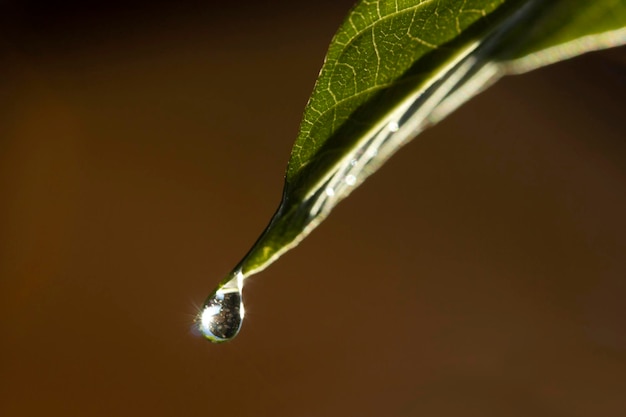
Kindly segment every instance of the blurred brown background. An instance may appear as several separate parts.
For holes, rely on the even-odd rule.
[[[596,53],[523,76],[506,79],[408,146],[332,214],[306,241],[267,270],[246,283],[247,319],[237,340],[216,347],[196,337],[189,331],[197,306],[254,242],[277,206],[290,147],[329,40],[353,1],[240,2],[227,6],[198,1],[92,3],[0,1],[0,415],[5,416],[341,416],[540,416],[605,417],[626,415],[626,204],[625,49]]]

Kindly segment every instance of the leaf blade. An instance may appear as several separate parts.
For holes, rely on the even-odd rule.
[[[558,45],[559,38],[550,23],[550,14],[562,10],[571,0],[441,0],[369,1],[363,0],[353,9],[333,40],[312,95],[305,109],[303,120],[288,166],[282,201],[271,223],[224,283],[240,272],[246,277],[265,268],[285,252],[295,246],[323,220],[337,203],[346,196],[402,146],[426,128],[444,118],[460,105],[507,73],[519,70],[518,63],[541,52],[540,43],[529,35],[520,30],[531,19],[544,20],[545,41],[549,48]],[[570,42],[588,31],[602,30],[603,22],[596,23],[559,39]],[[626,16],[626,0],[596,0],[616,7],[621,16]],[[404,41],[385,49],[385,35],[374,31],[386,28],[388,35]],[[408,13],[416,10],[426,13],[421,19]],[[596,48],[603,47],[598,40],[591,45]],[[420,30],[412,32],[416,21]],[[397,31],[411,36],[398,36]],[[583,5],[584,0],[573,0]]]
[[[441,7],[442,3],[431,0],[414,1],[362,1],[354,8],[333,39],[312,95],[305,109],[300,131],[296,139],[287,171],[287,182],[294,181],[296,176],[313,156],[358,107],[371,98],[374,93],[390,86],[427,53],[451,41],[480,18],[484,18],[504,4],[504,0],[459,2],[442,2],[449,7]],[[395,43],[392,38],[403,34]],[[335,92],[333,86],[344,87]],[[387,64],[381,69],[381,62]],[[360,69],[357,75],[356,66]]]
[[[518,38],[507,50],[503,50],[495,59],[501,62],[508,73],[522,73],[588,52],[618,46],[626,43],[626,0],[601,0],[597,1],[579,0],[545,2],[531,17],[525,27],[530,27],[529,33],[521,34],[523,26],[510,35]]]

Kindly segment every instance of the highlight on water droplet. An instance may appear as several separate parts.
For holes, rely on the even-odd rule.
[[[238,333],[241,327],[244,317],[244,308],[242,295],[243,283],[243,276],[241,272],[238,272],[235,277],[217,289],[212,295],[207,298],[201,311],[197,316],[196,323],[201,334],[208,340],[214,343],[218,343],[227,341],[235,337]]]

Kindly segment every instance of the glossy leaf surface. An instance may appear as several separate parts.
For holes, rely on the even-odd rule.
[[[288,166],[282,202],[269,225],[256,243],[223,283],[240,274],[246,277],[266,267],[283,253],[294,246],[324,219],[338,202],[346,196],[402,146],[505,74],[525,71],[588,51],[626,43],[626,0],[363,0],[354,7],[334,37],[304,115]]]

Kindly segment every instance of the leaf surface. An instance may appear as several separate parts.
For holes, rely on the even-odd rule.
[[[626,0],[562,0],[558,1],[546,1],[526,18],[526,23],[520,23],[519,27],[511,33],[509,40],[503,44],[501,55],[496,58],[501,61],[512,61],[504,64],[508,73],[527,71],[590,51],[622,45],[626,42]]]
[[[353,8],[333,39],[313,92],[305,110],[300,130],[295,142],[287,170],[282,202],[267,228],[250,251],[223,282],[227,282],[239,273],[246,277],[264,268],[286,251],[294,246],[324,219],[336,205],[401,147],[422,131],[445,117],[460,105],[507,73],[522,72],[584,52],[626,43],[626,0],[362,0]]]

